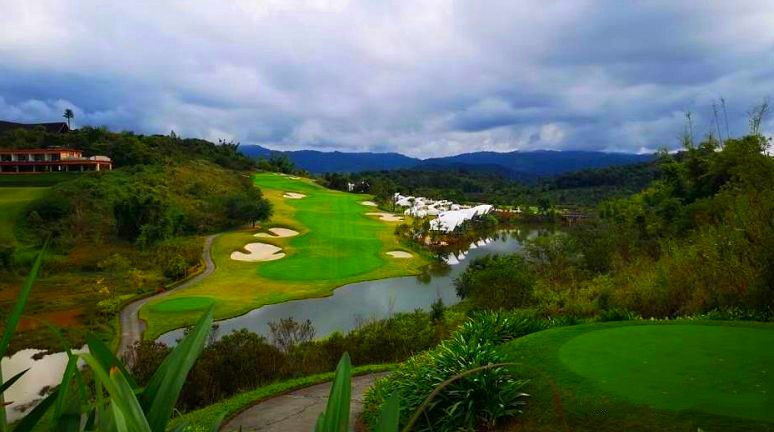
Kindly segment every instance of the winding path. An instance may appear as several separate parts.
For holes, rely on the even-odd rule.
[[[222,432],[242,431],[246,432],[253,431],[270,432],[313,431],[319,414],[325,409],[332,382],[327,382],[296,390],[287,394],[262,401],[239,413],[221,428]],[[385,372],[352,377],[352,400],[350,408],[350,424],[352,426],[363,410],[363,398],[366,391],[375,380],[389,374]]]
[[[205,268],[203,272],[173,288],[158,294],[140,299],[129,304],[121,311],[120,316],[121,335],[119,348],[117,354],[120,359],[134,343],[140,340],[145,329],[145,323],[139,319],[139,311],[148,301],[163,297],[177,290],[185,288],[199,282],[214,272],[215,268],[211,255],[211,248],[213,241],[218,234],[206,236],[203,248],[202,259],[205,264]]]

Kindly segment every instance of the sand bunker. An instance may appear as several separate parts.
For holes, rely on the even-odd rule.
[[[365,201],[361,202],[361,205],[373,207],[377,207],[378,206],[375,202],[371,201]]]
[[[306,195],[298,193],[290,192],[286,192],[283,196],[284,198],[293,199],[301,199],[306,197]]]
[[[284,228],[272,228],[268,230],[272,233],[271,234],[267,233],[258,233],[253,236],[257,237],[280,238],[292,237],[298,235],[298,232],[290,229]]]
[[[271,261],[283,258],[286,255],[280,251],[283,249],[273,245],[262,243],[249,243],[243,247],[250,253],[246,254],[240,251],[236,251],[232,252],[231,257],[232,260],[252,262],[267,261]]]
[[[390,213],[378,212],[372,212],[370,213],[366,213],[366,215],[373,216],[379,216],[380,220],[388,222],[394,222],[401,221],[404,219],[401,217]]]
[[[386,253],[394,258],[402,259],[411,258],[412,258],[412,254],[409,253],[404,251],[390,251]]]

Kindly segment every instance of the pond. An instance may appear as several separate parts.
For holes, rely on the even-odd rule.
[[[4,393],[5,401],[10,404],[6,406],[7,419],[11,422],[18,420],[40,400],[46,396],[51,389],[59,384],[66,366],[68,358],[66,352],[61,352],[44,355],[46,351],[34,349],[24,349],[2,359],[2,374],[6,381],[25,369],[30,369]],[[86,352],[86,346],[79,350],[72,350],[75,354]]]
[[[511,253],[520,250],[523,239],[538,235],[538,230],[513,229],[515,230],[499,231],[474,242],[463,250],[451,251],[443,255],[445,263],[431,265],[422,275],[377,280],[349,284],[336,289],[333,296],[300,300],[264,306],[240,316],[217,322],[217,335],[224,335],[243,328],[268,337],[270,333],[268,323],[290,317],[297,321],[310,320],[315,329],[315,338],[325,337],[337,331],[345,333],[355,328],[362,322],[386,318],[395,313],[413,311],[417,309],[427,309],[439,298],[448,306],[459,302],[453,282],[456,277],[465,270],[472,259],[489,254]],[[173,346],[185,334],[182,328],[161,335],[157,341]]]

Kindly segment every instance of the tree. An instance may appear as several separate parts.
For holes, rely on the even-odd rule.
[[[74,113],[70,108],[64,110],[64,112],[63,117],[67,120],[68,128],[72,127],[71,126],[71,119],[75,118]]]
[[[532,301],[535,282],[535,275],[523,257],[517,254],[509,255],[488,255],[473,260],[470,265],[454,282],[458,296],[464,299],[468,299],[476,307],[486,309],[508,309],[528,306]]]

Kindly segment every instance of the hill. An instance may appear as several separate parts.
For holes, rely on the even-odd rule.
[[[363,152],[359,153],[329,152],[324,152],[312,150],[300,150],[283,152],[299,167],[310,172],[317,174],[328,172],[355,172],[375,170],[385,170],[409,168],[417,165],[421,160],[396,153],[377,153]],[[243,154],[254,158],[267,157],[276,152],[272,150],[259,146],[252,145],[239,148]]]
[[[419,159],[396,153],[371,153],[325,152],[309,150],[278,152],[259,146],[240,146],[241,153],[254,158],[267,157],[274,153],[282,153],[288,156],[298,167],[315,174],[330,172],[340,173],[419,168],[429,170],[450,169],[488,172],[520,180],[528,180],[570,172],[594,168],[600,168],[652,161],[654,155],[643,155],[589,151],[555,151],[543,150],[522,152],[518,151],[504,153],[496,152],[475,152],[446,157]]]

